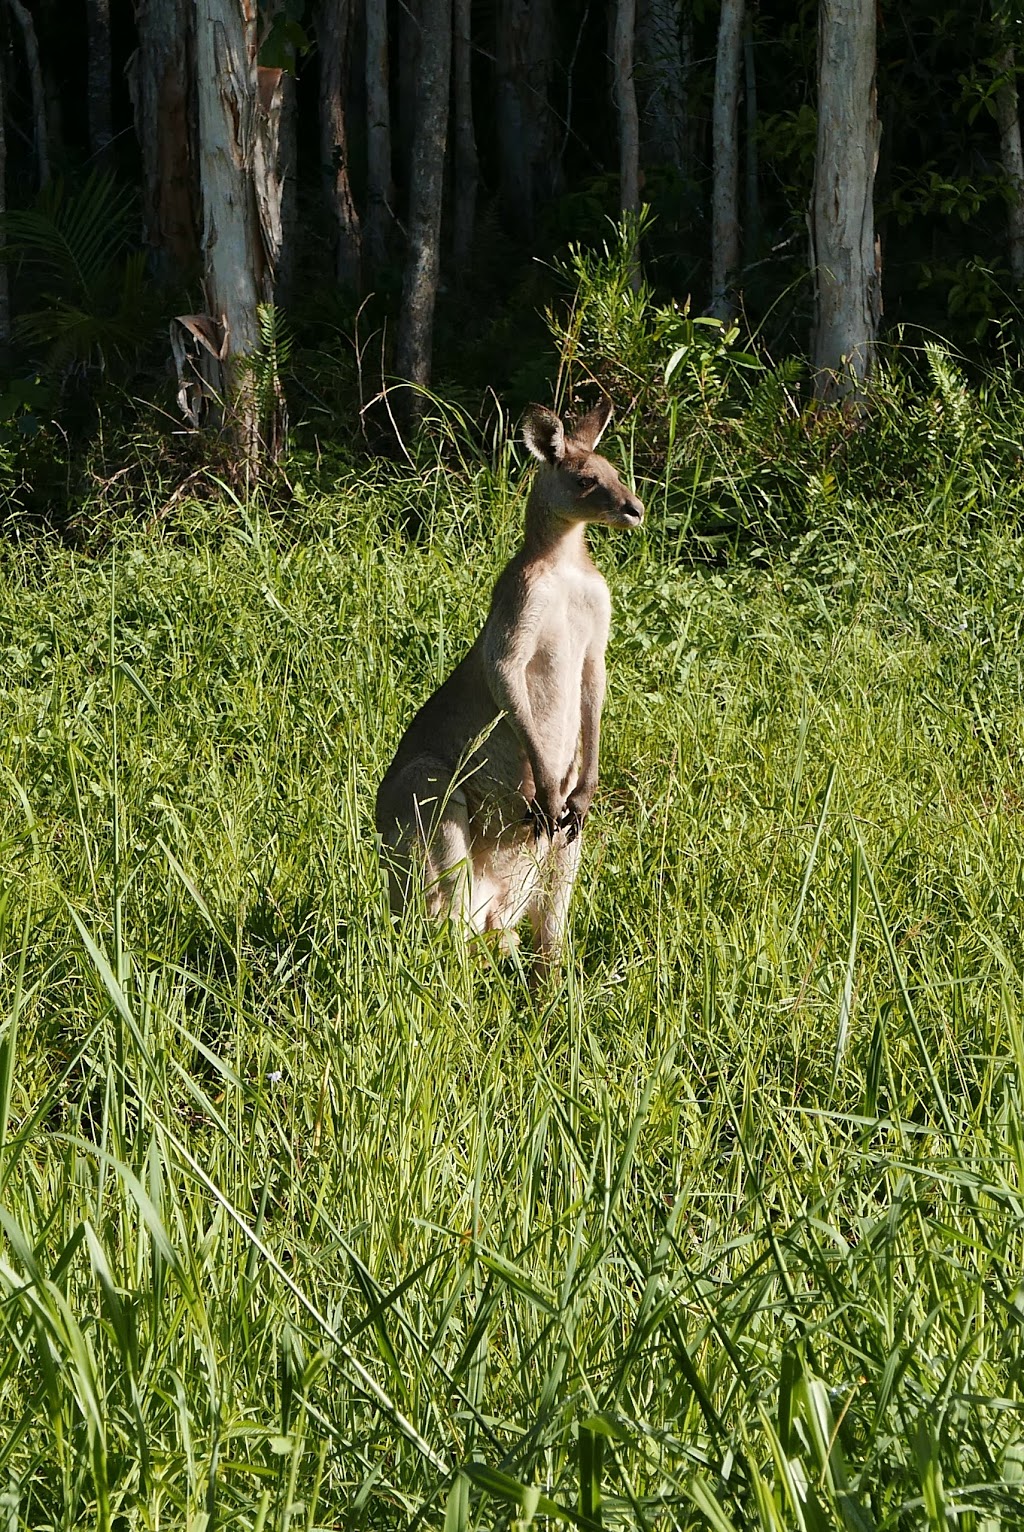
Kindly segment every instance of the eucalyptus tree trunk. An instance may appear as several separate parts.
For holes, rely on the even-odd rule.
[[[758,167],[757,92],[756,59],[752,18],[748,11],[744,31],[743,51],[744,57],[745,130],[744,144],[745,152],[745,190],[744,239],[748,263],[756,255],[760,233],[759,177]]]
[[[111,90],[112,82],[110,16],[110,0],[87,0],[86,11],[87,37],[87,115],[90,152],[94,159],[104,153],[112,138],[111,115]]]
[[[733,314],[734,304],[731,284],[740,262],[740,233],[738,207],[739,148],[737,130],[743,48],[744,0],[722,0],[717,43],[712,122],[713,175],[711,221],[711,301],[708,312],[724,321]]]
[[[320,0],[316,26],[320,57],[320,133],[321,165],[327,201],[335,223],[335,270],[338,284],[357,292],[361,284],[361,247],[359,218],[354,204],[349,175],[349,132],[346,109],[349,58],[352,23],[352,0]]]
[[[387,0],[365,0],[366,50],[365,63],[367,162],[367,185],[363,235],[364,254],[372,270],[378,270],[386,263],[394,220],[394,190],[392,180],[392,138],[389,77],[388,15]]]
[[[634,52],[636,5],[635,0],[616,0],[613,54],[614,90],[619,122],[620,211],[635,216],[639,210],[639,125],[634,74]]]
[[[637,61],[637,88],[640,101],[643,148],[649,164],[668,166],[682,173],[686,165],[687,113],[687,81],[683,53],[684,8],[689,12],[689,0],[639,0],[637,7],[636,49]]]
[[[1014,47],[1007,42],[996,59],[996,73],[1002,79],[995,98],[996,116],[1000,138],[1001,160],[1009,191],[1008,210],[1009,261],[1014,287],[1024,287],[1024,155],[1022,145]]]
[[[396,347],[396,369],[400,378],[413,386],[401,391],[398,415],[401,428],[414,431],[423,413],[422,389],[430,385],[434,312],[439,279],[442,200],[449,105],[452,46],[452,0],[422,0],[415,134],[413,138],[408,222],[408,246]]]
[[[30,87],[33,119],[33,141],[39,186],[45,185],[50,180],[49,149],[49,139],[45,91],[40,60],[38,41],[32,15],[21,0],[6,0],[18,23],[22,36]]]
[[[876,39],[876,0],[820,0],[818,42],[818,125],[811,221],[811,262],[815,285],[815,319],[811,346],[816,398],[857,404],[870,371],[881,310],[881,251],[874,232],[873,192],[879,140],[875,77]]]
[[[454,0],[453,12],[454,34],[454,95],[453,108],[454,146],[453,248],[456,273],[460,276],[468,270],[475,226],[479,168],[473,116],[472,93],[472,59],[471,0]]]
[[[278,142],[277,172],[280,185],[280,243],[276,261],[274,289],[274,301],[277,306],[287,310],[295,298],[295,277],[299,215],[298,202],[298,107],[296,74],[289,69],[282,74],[280,83],[281,95]]]
[[[508,227],[519,234],[531,234],[538,203],[552,192],[555,167],[554,122],[549,96],[553,62],[553,34],[551,0],[497,0],[496,75],[496,106],[501,210]]]
[[[215,387],[223,407],[223,421],[245,463],[256,464],[263,446],[278,437],[279,392],[260,387],[251,360],[260,340],[259,307],[273,302],[276,263],[281,244],[281,188],[278,173],[278,141],[281,101],[281,69],[259,68],[256,7],[251,0],[196,0],[196,44],[200,180],[203,210],[202,256],[208,321],[212,324],[215,347],[208,347],[217,364]]]
[[[142,165],[143,219],[151,273],[160,281],[187,282],[198,263],[199,197],[195,114],[193,0],[135,0],[138,48],[129,68],[129,83]]]
[[[4,70],[0,61],[0,365],[6,364],[11,335],[11,325],[8,266],[4,254],[6,239],[4,220],[7,212],[6,191],[6,111]]]
[[[399,169],[399,180],[408,185],[415,148],[419,78],[419,58],[424,7],[420,0],[399,0],[397,19],[397,80],[396,119],[393,123],[396,156]]]

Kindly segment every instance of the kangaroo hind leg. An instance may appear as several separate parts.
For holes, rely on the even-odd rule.
[[[581,854],[581,838],[578,834],[571,841],[560,831],[555,837],[544,863],[528,912],[532,931],[538,977],[543,977],[557,968],[561,958],[571,896],[579,867]]]
[[[402,914],[415,894],[422,893],[427,913],[434,918],[450,917],[471,926],[472,922],[472,841],[468,807],[462,789],[450,786],[448,772],[440,763],[422,761],[409,764],[388,786],[378,802],[377,819],[382,838],[381,853],[387,870],[391,913]]]

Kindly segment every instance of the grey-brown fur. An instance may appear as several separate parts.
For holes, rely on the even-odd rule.
[[[528,916],[541,964],[548,966],[558,957],[580,852],[580,832],[597,785],[600,719],[605,687],[604,655],[610,619],[608,587],[586,549],[585,528],[588,521],[629,528],[640,524],[644,508],[595,448],[612,412],[607,401],[591,411],[568,437],[557,415],[539,406],[531,407],[524,424],[524,440],[540,464],[528,501],[523,545],[498,578],[485,624],[468,654],[413,718],[377,791],[376,814],[394,913],[401,912],[415,886],[422,886],[431,913],[451,914],[476,931],[498,931],[507,942],[521,917]]]

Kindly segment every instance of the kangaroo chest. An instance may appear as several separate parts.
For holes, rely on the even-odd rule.
[[[529,650],[526,666],[527,687],[535,717],[547,720],[558,738],[557,748],[563,753],[575,749],[580,723],[580,706],[584,668],[589,658],[600,659],[607,641],[610,617],[610,600],[606,584],[598,571],[573,568],[542,582],[532,601]]]

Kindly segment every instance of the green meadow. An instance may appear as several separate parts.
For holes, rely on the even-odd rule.
[[[656,453],[625,414],[606,451],[632,473],[649,512],[642,534],[590,533],[615,601],[600,789],[587,830],[564,975],[533,995],[522,964],[413,918],[397,929],[387,916],[371,822],[374,787],[412,710],[450,669],[483,620],[492,580],[516,544],[528,476],[522,449],[472,447],[438,426],[438,453],[412,469],[342,469],[331,486],[296,467],[288,503],[227,487],[163,514],[155,483],[89,552],[12,532],[0,549],[0,1528],[170,1531],[511,1527],[1007,1532],[1024,1526],[1024,538],[1020,474],[1023,409],[1012,372],[970,384],[936,352],[912,385],[886,376],[858,429],[794,415],[783,378],[756,379],[732,411],[680,414]]]

